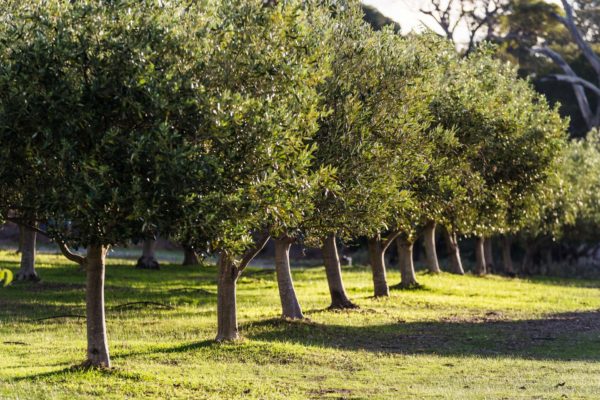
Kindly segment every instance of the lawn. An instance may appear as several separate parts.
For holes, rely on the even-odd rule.
[[[362,266],[344,269],[344,279],[351,298],[361,306],[358,310],[339,312],[328,311],[328,292],[323,268],[294,269],[297,293],[308,319],[299,323],[278,320],[280,306],[273,270],[251,269],[245,272],[238,285],[238,304],[243,340],[234,344],[217,344],[212,341],[216,332],[216,272],[214,266],[188,267],[166,264],[160,271],[134,270],[132,260],[109,259],[106,291],[108,331],[114,368],[106,371],[88,371],[74,368],[85,356],[85,319],[76,317],[84,314],[84,274],[59,256],[41,255],[37,264],[42,283],[17,283],[0,290],[0,399],[148,398],[281,399],[331,398],[342,399],[518,399],[600,399],[600,281],[533,278],[529,279],[419,274],[423,289],[407,291],[394,290],[389,299],[372,299],[370,271]],[[17,270],[18,257],[6,251],[0,253],[0,266]],[[398,271],[389,271],[389,283],[399,282]],[[62,315],[71,317],[42,319]]]

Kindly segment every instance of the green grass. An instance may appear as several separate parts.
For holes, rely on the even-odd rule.
[[[84,275],[59,256],[42,255],[37,264],[43,282],[36,284],[16,284],[0,290],[0,399],[149,398],[207,398],[304,399],[308,398],[385,399],[525,399],[600,398],[600,282],[556,279],[508,279],[496,276],[484,277],[418,274],[424,289],[392,292],[390,299],[372,299],[370,271],[360,267],[344,270],[344,279],[350,295],[362,308],[346,312],[327,312],[328,292],[322,268],[294,270],[297,292],[309,320],[295,323],[278,321],[280,308],[273,271],[253,269],[245,272],[238,285],[239,318],[244,339],[239,343],[219,345],[212,342],[216,331],[215,267],[184,267],[166,264],[160,271],[133,270],[133,261],[109,260],[106,291],[108,331],[114,369],[107,371],[84,371],[71,368],[83,360],[86,346],[84,319],[71,318],[34,320],[60,314],[84,315]],[[16,271],[18,258],[7,252],[0,252],[0,266]],[[117,307],[122,304],[140,301],[160,302],[174,307]],[[397,283],[400,275],[395,270],[389,272],[390,284]]]

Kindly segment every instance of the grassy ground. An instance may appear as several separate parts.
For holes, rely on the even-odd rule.
[[[0,399],[149,398],[210,398],[303,399],[307,398],[386,399],[424,398],[447,399],[525,399],[600,398],[600,281],[536,279],[526,280],[506,278],[419,274],[423,289],[411,291],[394,291],[389,299],[371,299],[370,273],[366,268],[344,269],[345,282],[351,296],[362,308],[346,312],[327,312],[328,294],[323,268],[295,270],[297,292],[309,320],[297,323],[278,321],[279,303],[273,270],[247,270],[238,285],[239,317],[244,338],[241,343],[221,345],[212,342],[216,329],[215,267],[184,267],[166,264],[161,271],[140,271],[132,268],[133,261],[109,260],[106,291],[108,330],[114,367],[111,371],[83,371],[70,368],[83,360],[86,342],[84,318],[36,319],[63,314],[84,315],[84,275],[58,256],[44,255],[37,264],[43,282],[35,284],[16,284],[0,290]],[[17,257],[0,251],[0,266],[17,270]],[[171,306],[123,306],[119,305],[143,300]],[[390,283],[399,281],[398,272],[390,271]]]

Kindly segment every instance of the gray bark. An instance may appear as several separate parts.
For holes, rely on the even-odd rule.
[[[141,269],[160,269],[160,265],[155,256],[157,241],[154,239],[149,238],[144,241],[142,255],[137,261],[136,268]]]
[[[385,260],[385,249],[378,234],[377,236],[369,239],[368,242],[368,246],[374,286],[374,297],[385,297],[389,296],[389,288],[387,282]]]
[[[439,265],[436,248],[435,237],[436,224],[435,221],[429,221],[426,225],[424,229],[424,240],[427,265],[429,272],[436,274],[441,272]]]
[[[444,228],[443,230],[446,242],[448,249],[448,254],[450,261],[450,272],[455,274],[464,275],[464,270],[462,264],[458,242],[457,236],[455,232],[450,233],[448,229]]]
[[[237,280],[239,276],[239,270],[234,264],[233,260],[221,253],[218,263],[219,271],[218,281],[217,304],[218,324],[216,341],[220,342],[237,340],[239,336],[237,317],[236,288]]]
[[[293,242],[293,239],[286,237],[274,239],[275,249],[275,263],[278,287],[282,308],[282,317],[292,319],[303,319],[304,317],[296,295],[291,272],[289,254],[290,248]]]
[[[399,259],[399,263],[401,275],[401,281],[398,287],[408,289],[420,286],[416,279],[416,275],[414,267],[413,256],[413,248],[414,242],[408,240],[405,236],[401,235],[396,240]]]
[[[482,237],[477,237],[475,247],[476,262],[475,269],[475,274],[481,276],[486,274],[486,263],[484,249],[484,243],[485,239]]]
[[[222,252],[219,257],[218,264],[217,314],[218,323],[216,341],[220,342],[237,340],[239,336],[237,317],[237,311],[236,288],[238,278],[251,260],[262,250],[271,237],[265,232],[259,239],[255,241],[254,246],[246,251],[238,263],[231,257]]]
[[[351,302],[347,295],[342,281],[340,261],[336,243],[336,236],[333,233],[325,238],[322,249],[326,273],[331,299],[330,309],[348,309],[357,308],[357,305]]]
[[[105,270],[105,259],[108,248],[106,246],[92,245],[87,248],[87,266],[86,270],[87,274],[86,291],[87,340],[88,344],[87,349],[87,360],[85,365],[93,367],[109,368],[111,365],[106,330],[105,315],[104,292]]]
[[[29,228],[24,226],[20,226],[20,236],[22,236],[20,268],[16,275],[16,280],[21,281],[39,281],[39,277],[35,269],[36,245],[37,234],[35,230]]]

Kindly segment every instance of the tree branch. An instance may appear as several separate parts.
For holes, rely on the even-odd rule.
[[[574,85],[580,85],[592,91],[595,95],[600,97],[600,88],[588,81],[584,79],[577,76],[573,76],[561,74],[552,74],[542,80],[555,80],[570,83]]]
[[[567,17],[555,16],[570,32],[572,37],[598,76],[600,78],[600,57],[596,55],[590,45],[588,44],[579,31],[575,23],[573,13],[573,9],[567,0],[561,0],[564,9]]]
[[[239,274],[246,268],[250,261],[252,261],[265,246],[270,238],[269,233],[263,233],[260,238],[256,241],[254,246],[246,251],[243,256],[241,260],[238,268]]]
[[[80,265],[83,265],[85,262],[85,258],[72,252],[64,242],[56,238],[50,236],[47,232],[36,227],[30,224],[19,218],[11,217],[5,217],[6,220],[27,228],[45,236],[46,237],[56,242],[61,252],[67,259]]]
[[[65,258],[80,265],[84,265],[86,258],[75,253],[71,251],[65,243],[61,241],[57,240],[56,241],[61,252]]]
[[[395,240],[402,232],[401,230],[395,230],[397,231],[393,231],[386,239],[382,241],[382,250],[385,252],[387,249]]]
[[[580,84],[572,84],[579,107],[581,113],[589,130],[594,127],[593,122],[593,115],[586,95],[583,86]],[[547,47],[535,47],[531,49],[532,52],[540,54],[549,58],[563,70],[564,74],[573,78],[579,78],[573,70],[568,63],[564,60],[562,56],[553,50]]]

